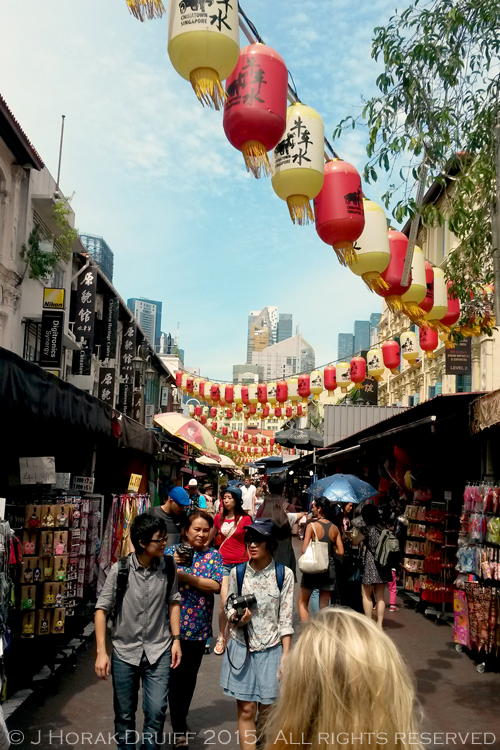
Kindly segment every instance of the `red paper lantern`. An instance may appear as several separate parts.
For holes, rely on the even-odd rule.
[[[358,389],[362,387],[362,384],[366,377],[366,360],[362,357],[355,357],[351,359],[350,368],[350,376],[351,380]]]
[[[204,380],[200,380],[199,387],[199,393],[200,399],[205,400],[205,385],[206,381]]]
[[[310,389],[310,377],[307,373],[306,375],[300,375],[298,378],[298,394],[302,397],[303,403],[307,403],[307,399],[311,392]]]
[[[300,403],[298,404],[297,405],[297,416],[302,416],[303,411],[303,407],[301,403]]]
[[[233,411],[231,409],[227,409],[226,412],[226,416],[229,420],[233,418]]]
[[[222,433],[223,435],[227,435],[228,433],[228,428],[227,426],[223,426],[222,429]]]
[[[282,380],[277,383],[276,392],[276,398],[278,403],[283,404],[286,402],[288,395],[288,386],[286,380]]]
[[[270,445],[273,446],[275,445],[275,438],[270,438]]]
[[[257,410],[257,405],[252,403],[251,403],[249,407],[249,411],[250,415],[255,415]]]
[[[176,377],[176,386],[180,388],[182,385],[182,378],[183,372],[179,370],[176,372],[175,379]]]
[[[197,417],[200,417],[202,414],[202,409],[200,405],[198,405],[197,407],[196,405],[194,412]]]
[[[233,430],[232,434],[234,439],[238,439],[239,435],[238,431],[237,430]]]
[[[425,313],[429,313],[434,305],[434,272],[432,264],[427,261],[425,263],[426,284],[427,288],[426,296],[419,306]]]
[[[216,403],[220,400],[220,388],[219,384],[214,384],[211,386],[210,393],[210,397],[213,402]]]
[[[188,377],[186,383],[186,389],[188,393],[193,393],[194,385],[194,377]]]
[[[281,407],[275,407],[274,412],[274,416],[278,418],[281,418],[282,414],[282,410]]]
[[[269,406],[264,406],[262,412],[262,418],[266,418],[269,417],[270,410]]]
[[[292,417],[293,410],[291,406],[287,406],[285,412],[286,417],[288,418]]]
[[[237,413],[241,413],[243,409],[243,405],[241,403],[237,403],[235,407],[235,409]]]
[[[226,385],[225,387],[224,396],[225,400],[228,405],[231,405],[234,401],[234,389],[233,385]]]
[[[260,403],[264,406],[266,405],[267,401],[267,385],[266,383],[262,383],[258,385],[257,393],[258,397],[259,404]]]
[[[324,183],[321,191],[314,201],[317,233],[326,244],[332,245],[341,264],[346,266],[348,257],[355,259],[356,254],[352,244],[361,236],[365,223],[362,195],[361,178],[355,167],[344,161],[328,161],[325,165]]]
[[[337,387],[336,376],[336,369],[334,365],[330,365],[325,367],[324,372],[324,386],[328,392],[328,395],[331,396]]]
[[[201,422],[204,426],[207,422],[207,417],[204,415],[202,415],[200,419]]]
[[[248,442],[249,437],[248,433],[243,433],[243,440],[246,442]]]
[[[422,350],[426,352],[426,356],[431,359],[435,357],[434,352],[438,345],[439,344],[438,333],[435,329],[428,327],[420,328],[420,346]]]
[[[383,356],[384,366],[391,370],[391,374],[398,374],[401,361],[401,354],[399,344],[395,341],[391,340],[383,343],[381,346]]]
[[[444,318],[440,321],[442,325],[450,327],[457,323],[460,317],[461,312],[460,305],[460,301],[457,297],[453,298],[450,294],[450,287],[452,286],[452,282],[448,280],[447,285],[448,311]]]
[[[384,298],[390,310],[394,312],[403,310],[403,303],[401,296],[411,287],[411,275],[407,285],[403,286],[401,282],[405,262],[408,243],[408,238],[401,232],[391,229],[388,232],[390,252],[390,259],[389,264],[385,270],[380,275],[389,287],[388,289],[377,288],[375,291]]]
[[[215,421],[213,421],[211,425],[211,429],[214,431],[218,430],[217,429],[217,422]]]
[[[252,437],[252,442],[255,446],[257,443],[257,437],[258,436],[254,435]]]
[[[286,124],[288,81],[288,72],[284,61],[276,51],[263,44],[252,44],[241,49],[239,59],[235,69],[226,82],[227,99],[224,108],[223,127],[229,142],[237,149],[242,151],[247,169],[257,178],[263,174],[270,175],[271,168],[267,153],[277,146],[285,130]]]
[[[246,386],[242,386],[241,393],[242,401],[244,405],[248,406],[250,402],[249,401],[249,396],[248,387]]]
[[[210,416],[213,418],[217,417],[217,408],[215,407],[211,407],[210,412]]]

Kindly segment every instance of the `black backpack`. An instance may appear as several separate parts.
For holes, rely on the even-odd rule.
[[[121,609],[125,593],[127,588],[130,565],[130,557],[132,553],[127,556],[120,558],[118,562],[118,570],[116,595],[114,605],[109,615],[109,620],[114,628]],[[175,576],[175,565],[172,555],[164,555],[161,562],[163,571],[167,576],[168,581],[165,604],[168,605],[168,601]]]

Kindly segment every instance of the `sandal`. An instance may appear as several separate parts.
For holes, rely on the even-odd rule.
[[[174,747],[175,748],[187,747],[188,745],[188,740],[186,734],[183,734],[177,738],[175,742]]]
[[[218,637],[213,651],[217,655],[223,655],[224,652],[226,648],[226,642],[224,637]]]

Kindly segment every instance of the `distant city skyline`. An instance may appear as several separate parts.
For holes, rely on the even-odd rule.
[[[376,340],[378,330],[377,328],[381,318],[381,313],[371,313],[369,320],[354,320],[353,333],[339,333],[337,343],[337,360],[350,359],[354,354],[358,354],[370,348]]]

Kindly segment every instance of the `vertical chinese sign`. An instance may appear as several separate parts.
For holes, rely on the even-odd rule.
[[[115,372],[114,368],[102,368],[101,366],[99,373],[98,394],[98,398],[113,407],[114,403],[115,381]]]
[[[73,353],[73,362],[72,373],[78,375],[91,375],[91,360],[93,345],[97,279],[97,268],[91,267],[80,274],[78,285],[75,318],[74,332],[77,342],[81,343],[82,351]]]
[[[120,377],[122,382],[120,384],[120,407],[122,412],[127,415],[131,415],[132,409],[133,377],[133,368],[132,361],[135,355],[136,349],[136,325],[134,321],[124,322],[120,358]]]
[[[100,354],[101,361],[113,360],[116,358],[117,340],[119,305],[119,300],[115,297],[109,297],[105,308],[103,324],[103,336]]]

